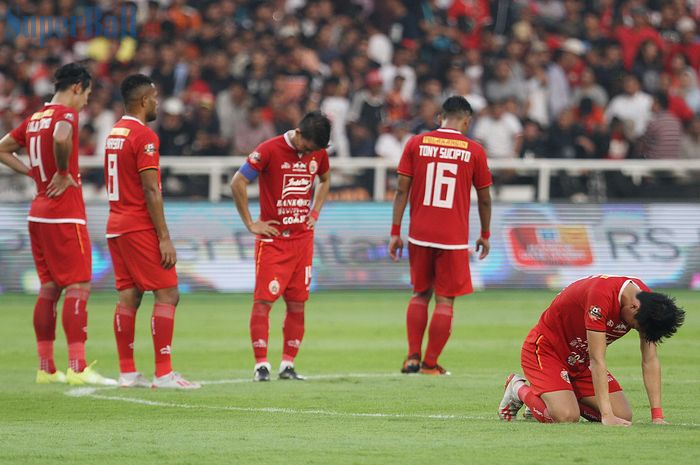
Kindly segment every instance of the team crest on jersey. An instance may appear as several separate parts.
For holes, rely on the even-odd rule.
[[[314,158],[309,164],[309,171],[312,175],[316,173],[318,169],[318,164]]]
[[[261,156],[259,152],[255,151],[248,156],[248,161],[252,164],[256,164],[260,162],[261,158]]]
[[[149,156],[153,156],[154,155],[156,150],[155,148],[155,144],[153,143],[149,143],[144,146],[144,153]]]
[[[280,289],[280,284],[278,280],[274,279],[269,283],[268,288],[271,294],[276,295],[279,293]]]
[[[292,168],[291,167],[290,163],[286,162],[283,162],[280,168],[284,170],[288,169]]]
[[[73,121],[74,119],[74,115],[71,113],[66,113],[65,115],[65,119],[70,120],[68,121]]]
[[[591,306],[588,312],[589,316],[590,319],[594,321],[600,320],[602,317],[602,312],[600,307],[593,305],[595,306]]]
[[[560,373],[561,378],[569,384],[571,384],[571,383],[568,372],[566,370],[562,370]]]

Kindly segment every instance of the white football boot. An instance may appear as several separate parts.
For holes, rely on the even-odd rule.
[[[499,405],[499,409],[498,412],[499,418],[505,421],[511,421],[515,420],[518,412],[523,405],[523,403],[518,397],[516,389],[516,385],[520,386],[520,382],[527,382],[524,378],[515,374],[510,374],[506,379],[503,398]]]
[[[201,388],[201,384],[196,382],[192,382],[185,379],[178,372],[170,372],[170,373],[160,377],[155,377],[151,386],[153,388],[181,389],[184,390],[197,389]]]
[[[121,373],[118,382],[119,387],[126,388],[149,388],[153,385],[150,381],[139,372],[131,372],[129,373]]]

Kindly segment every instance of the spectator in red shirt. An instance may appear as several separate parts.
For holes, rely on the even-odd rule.
[[[615,36],[622,46],[624,66],[627,70],[631,70],[638,50],[642,43],[647,40],[652,40],[663,50],[665,45],[659,33],[652,27],[648,23],[648,11],[646,7],[642,6],[636,6],[632,8],[631,12],[634,23],[632,27],[624,26],[619,26],[615,32]]]

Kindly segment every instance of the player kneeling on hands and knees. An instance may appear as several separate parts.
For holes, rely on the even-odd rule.
[[[442,105],[441,128],[412,137],[406,145],[398,167],[398,187],[394,201],[389,253],[396,262],[401,256],[404,244],[400,236],[400,227],[407,202],[411,202],[408,247],[411,279],[414,293],[409,303],[406,318],[408,342],[408,355],[401,369],[402,373],[420,373],[430,375],[450,375],[438,363],[438,359],[451,333],[454,297],[473,293],[469,265],[469,215],[471,188],[476,187],[481,233],[475,244],[480,259],[485,259],[489,252],[491,207],[490,186],[492,182],[485,152],[481,145],[465,137],[470,123],[472,112],[471,106],[464,97],[454,96],[447,99]],[[422,343],[428,322],[428,304],[434,292],[436,303],[428,331],[428,341],[425,354],[422,359]]]
[[[575,281],[559,293],[527,336],[521,351],[521,363],[525,378],[512,374],[506,379],[505,392],[498,411],[499,417],[506,421],[514,420],[519,409],[525,404],[530,414],[541,423],[578,422],[579,416],[608,425],[630,426],[632,419],[632,411],[619,383],[607,368],[605,355],[607,346],[634,329],[639,332],[644,384],[650,404],[652,421],[656,424],[666,424],[661,405],[661,370],[657,352],[657,344],[672,336],[684,322],[685,312],[677,307],[673,299],[663,294],[652,292],[639,278],[620,276],[595,275]]]
[[[86,364],[85,345],[87,338],[87,303],[91,289],[92,267],[91,246],[87,228],[78,161],[78,114],[87,103],[92,88],[90,75],[86,68],[76,63],[68,63],[55,72],[55,94],[51,101],[23,121],[21,125],[0,140],[0,161],[18,172],[32,176],[37,188],[37,194],[32,202],[28,218],[32,253],[41,284],[33,318],[40,365],[36,378],[37,384],[58,383],[108,385],[116,385],[116,381],[102,376],[90,365]],[[55,368],[54,349],[57,302],[64,290],[62,321],[68,344],[69,366],[65,374]],[[22,147],[27,147],[31,168],[27,167],[12,154]]]
[[[106,140],[105,159],[105,177],[110,209],[107,225],[107,236],[119,298],[114,317],[114,329],[119,357],[120,373],[119,386],[185,389],[196,389],[201,387],[199,383],[188,381],[172,369],[171,356],[175,311],[179,300],[178,279],[176,271],[176,252],[170,237],[164,214],[160,180],[159,151],[159,137],[145,124],[156,119],[158,102],[156,87],[150,78],[140,73],[127,77],[120,86],[126,113],[115,125]],[[155,300],[151,321],[151,330],[155,355],[155,375],[152,383],[137,371],[134,360],[134,339],[136,314],[145,291],[153,291]]]
[[[269,381],[271,369],[267,356],[269,332],[269,313],[274,302],[282,295],[286,303],[286,313],[283,329],[283,353],[278,375],[279,379],[300,380],[305,379],[295,371],[294,362],[304,335],[304,308],[309,296],[312,272],[314,228],[330,188],[330,175],[327,148],[330,135],[330,120],[320,112],[310,112],[303,117],[297,128],[262,143],[250,154],[247,161],[233,177],[231,188],[237,210],[247,229],[256,236],[255,262],[256,276],[254,299],[250,321],[250,332],[255,360],[254,381]],[[247,186],[259,177],[260,191],[260,219],[253,220],[248,206]],[[319,182],[311,199],[314,181],[318,177]]]

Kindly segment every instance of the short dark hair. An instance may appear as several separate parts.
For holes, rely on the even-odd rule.
[[[457,117],[470,116],[473,114],[473,110],[467,99],[461,96],[451,96],[445,100],[442,106],[442,111],[444,116],[455,116]]]
[[[153,85],[153,80],[149,77],[143,74],[134,74],[125,78],[122,83],[120,88],[122,97],[125,105],[129,105],[133,99],[137,97],[137,90],[144,86],[149,86]]]
[[[77,63],[69,63],[57,69],[54,75],[55,85],[55,92],[59,92],[67,89],[73,85],[80,84],[83,91],[89,87],[91,82],[92,78],[86,67]]]
[[[660,92],[655,93],[654,97],[657,102],[659,105],[663,110],[667,110],[669,107],[669,102],[668,95],[664,92],[660,91]]]
[[[319,149],[327,147],[329,143],[331,126],[329,119],[320,111],[313,111],[306,114],[299,123],[299,127],[301,136],[313,142]]]
[[[654,343],[661,343],[664,339],[672,336],[683,323],[685,318],[685,311],[677,306],[674,299],[664,294],[652,292],[640,292],[637,296],[641,304],[635,318],[639,324],[639,332],[646,341]]]

